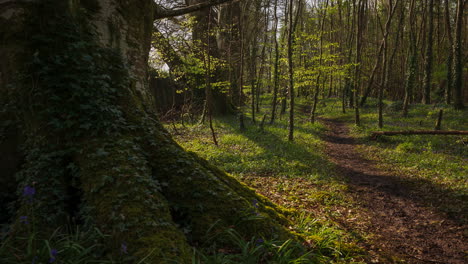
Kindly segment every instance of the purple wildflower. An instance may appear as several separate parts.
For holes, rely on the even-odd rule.
[[[36,256],[32,259],[32,260],[31,264],[35,264],[37,259],[39,258]]]
[[[29,199],[31,202],[33,198],[36,193],[36,189],[33,187],[28,185],[24,187],[23,191],[23,195],[24,197]]]
[[[260,238],[256,240],[256,245],[258,246],[264,243],[264,240]]]
[[[57,258],[58,253],[57,249],[51,249],[50,252],[51,258],[49,259],[49,263],[54,263],[56,260],[56,256]]]
[[[128,250],[126,242],[123,242],[121,245],[121,252],[124,254],[128,254]]]
[[[20,223],[24,224],[28,224],[29,222],[28,221],[28,217],[26,216],[20,216],[19,221],[20,219]]]
[[[256,208],[258,208],[258,201],[255,199],[252,200],[252,205]]]

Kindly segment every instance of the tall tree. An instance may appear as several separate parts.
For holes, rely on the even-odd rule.
[[[427,7],[427,22],[428,26],[427,31],[426,45],[425,58],[424,70],[423,89],[423,104],[431,104],[431,94],[433,62],[433,42],[434,20],[434,0],[429,0]]]
[[[450,3],[449,5],[450,0],[445,0],[445,22],[448,42],[448,46],[447,67],[447,86],[444,93],[445,97],[445,101],[448,105],[449,104],[451,103],[453,87],[453,70],[454,48],[454,43],[451,23],[450,14]]]
[[[379,128],[383,128],[383,94],[386,87],[387,89],[388,79],[387,73],[388,63],[388,37],[390,29],[392,19],[394,15],[398,5],[399,0],[391,1],[393,0],[388,0],[388,4],[389,12],[387,20],[385,26],[385,30],[382,42],[383,44],[383,49],[382,62],[383,68],[382,72],[384,76],[382,78],[381,84],[379,88],[378,97],[379,104],[378,107],[378,124]]]
[[[290,106],[289,123],[289,127],[288,140],[293,142],[294,136],[294,102],[295,98],[294,91],[294,81],[293,52],[293,34],[294,30],[293,11],[293,0],[289,0],[289,9],[288,13],[289,17],[288,42],[288,61],[289,83],[289,92]]]
[[[410,2],[409,24],[409,50],[408,66],[406,75],[404,100],[403,107],[403,115],[405,118],[408,114],[408,110],[410,102],[412,101],[416,75],[417,67],[417,39],[415,25],[416,21],[415,20],[415,14],[414,16],[416,5],[415,0],[413,0]]]
[[[278,0],[275,0],[274,3],[274,25],[273,36],[275,48],[275,56],[273,68],[274,73],[273,74],[273,94],[271,115],[270,124],[273,124],[274,121],[276,116],[276,111],[278,100],[279,77],[279,62],[280,52],[278,38],[277,34],[278,32],[279,19],[278,16]]]
[[[463,64],[462,41],[463,17],[466,0],[457,0],[457,11],[456,20],[455,27],[456,25],[455,34],[455,40],[453,49],[454,57],[454,76],[453,80],[454,100],[454,105],[455,109],[459,110],[464,109],[463,96],[462,77],[463,79]]]
[[[322,69],[323,53],[324,47],[323,49],[324,35],[324,29],[325,19],[327,15],[328,4],[328,0],[326,0],[324,6],[321,7],[323,11],[319,12],[320,16],[319,45],[319,61],[317,66],[318,72],[315,83],[315,90],[313,100],[312,108],[310,116],[310,120],[313,124],[315,121],[315,115],[317,107],[318,101],[318,97],[320,89],[320,78],[321,80],[323,70]]]
[[[355,53],[355,61],[354,84],[354,94],[355,120],[355,124],[360,127],[359,96],[361,83],[361,79],[362,57],[361,59],[362,53],[362,47],[363,29],[365,22],[365,8],[368,0],[358,0],[357,6],[356,19],[356,30]]]

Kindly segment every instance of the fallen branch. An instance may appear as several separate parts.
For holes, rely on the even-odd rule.
[[[371,139],[376,139],[377,137],[385,135],[385,136],[404,135],[468,135],[468,131],[450,130],[452,131],[431,130],[408,130],[406,131],[378,131],[372,132],[371,137]]]

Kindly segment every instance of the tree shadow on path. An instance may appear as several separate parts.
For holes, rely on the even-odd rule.
[[[435,184],[426,179],[415,177],[401,177],[392,172],[377,168],[376,162],[363,158],[356,149],[357,142],[349,135],[349,131],[345,123],[325,119],[323,120],[330,130],[324,139],[327,143],[327,153],[339,172],[347,179],[351,194],[361,207],[365,209],[371,222],[368,225],[368,232],[378,235],[375,242],[380,249],[395,254],[411,263],[466,263],[466,254],[468,247],[464,233],[466,229],[467,212],[466,201],[450,190]],[[443,212],[436,206],[446,202],[450,202],[459,204],[459,212]]]

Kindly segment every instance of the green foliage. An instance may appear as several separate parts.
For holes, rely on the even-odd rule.
[[[17,248],[12,246],[6,241],[0,247],[0,262],[6,264],[33,264],[54,263],[74,264],[83,263],[116,263],[105,259],[105,245],[102,243],[105,236],[97,229],[85,231],[78,229],[67,231],[68,230],[57,229],[49,235],[47,239],[41,239],[39,234],[33,229],[30,234],[21,237],[17,237],[17,242],[25,245]],[[32,225],[33,223],[25,222],[21,224]]]
[[[401,101],[394,101],[389,104],[387,108],[389,111],[396,112],[402,111],[403,107],[403,102]]]
[[[22,77],[22,82],[29,82],[33,84],[21,91],[21,95],[27,94],[25,100],[28,108],[23,110],[40,116],[43,122],[38,129],[51,129],[60,134],[65,134],[68,139],[86,134],[94,135],[104,133],[109,134],[120,129],[125,124],[122,111],[116,103],[123,94],[119,94],[130,84],[127,72],[118,52],[101,47],[94,42],[93,34],[64,18],[47,20],[45,27],[47,31],[37,31],[31,36],[32,40],[31,44],[34,48],[35,52]],[[54,37],[49,35],[54,33]]]
[[[418,148],[411,142],[405,142],[398,144],[398,145],[395,150],[399,152],[414,152],[418,151]]]
[[[292,240],[288,240],[283,242],[272,240],[265,240],[261,238],[253,238],[249,240],[245,240],[239,233],[232,229],[224,230],[224,233],[233,243],[236,247],[217,250],[215,244],[212,250],[196,251],[192,263],[215,264],[229,264],[240,263],[247,264],[270,263],[282,264],[297,263],[309,263],[313,260],[311,252],[306,252],[304,246],[299,243]]]
[[[126,123],[120,102],[124,100],[123,94],[132,84],[119,52],[98,45],[94,40],[96,33],[92,26],[82,22],[80,16],[87,16],[84,10],[78,11],[75,18],[68,12],[61,13],[49,10],[45,6],[37,6],[37,13],[31,14],[28,29],[30,38],[28,50],[33,53],[24,55],[24,67],[17,77],[7,96],[10,100],[7,111],[15,110],[15,123],[24,134],[26,140],[22,149],[26,156],[25,167],[17,174],[19,198],[24,186],[36,186],[38,190],[35,200],[35,213],[40,215],[47,223],[63,222],[69,212],[63,211],[66,203],[79,203],[79,193],[74,194],[66,193],[67,188],[79,190],[80,186],[78,166],[72,160],[80,151],[78,143],[83,136],[112,135],[132,128]],[[82,210],[85,208],[76,208],[72,210]],[[25,204],[24,199],[20,204]]]
[[[122,200],[128,201],[127,193],[132,193],[132,202],[145,203],[156,213],[162,206],[154,200],[147,199],[148,195],[154,194],[159,190],[156,181],[151,180],[143,151],[136,146],[137,137],[122,139],[124,134],[134,133],[136,124],[129,113],[136,113],[139,109],[123,109],[137,96],[131,93],[136,83],[130,76],[120,53],[95,42],[96,30],[83,19],[88,14],[83,9],[71,14],[60,8],[49,10],[46,5],[40,4],[29,17],[29,44],[21,62],[24,66],[19,73],[7,96],[9,103],[7,111],[15,113],[14,123],[23,134],[25,162],[16,176],[19,183],[17,193],[20,198],[14,205],[15,215],[11,225],[12,239],[3,242],[4,246],[16,250],[25,249],[28,244],[17,244],[32,239],[39,251],[26,253],[44,256],[44,241],[62,243],[62,234],[68,241],[73,234],[63,233],[51,239],[45,237],[54,229],[67,223],[82,224],[91,231],[97,220],[93,218],[98,212],[92,207],[94,195],[110,184],[114,184],[131,170],[137,174],[132,179],[134,186],[145,186],[145,190],[135,188],[114,196],[112,192],[107,192],[109,203],[100,203],[102,210],[124,211],[129,214],[138,214],[133,221],[127,221],[119,215],[109,215],[109,221],[99,225],[108,232],[127,230],[146,220],[143,213],[136,212],[138,207],[129,202],[123,210]],[[32,232],[29,227],[18,223],[21,217],[35,220],[36,229]],[[35,188],[36,192],[33,201],[22,194],[26,186]],[[108,250],[118,248],[123,239],[104,246]],[[101,169],[115,163],[119,163],[103,173]],[[84,186],[83,180],[89,180],[94,183]],[[88,139],[95,138],[96,143]],[[84,197],[85,190],[88,195]]]

